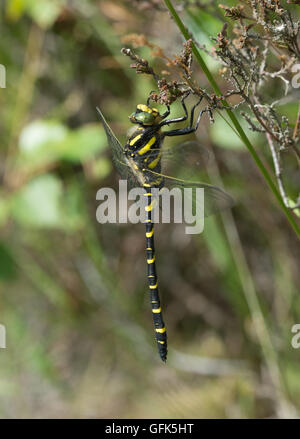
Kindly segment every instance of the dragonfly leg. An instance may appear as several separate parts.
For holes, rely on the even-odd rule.
[[[203,98],[204,97],[200,97],[200,98],[196,104],[192,107],[191,112],[190,123],[189,127],[191,128],[193,125],[194,118],[194,114],[195,110],[201,102]],[[199,121],[200,123],[200,120]],[[198,124],[198,121],[197,122]]]
[[[169,119],[160,123],[159,125],[160,127],[174,123],[180,122],[186,120],[188,117],[188,112],[184,101],[188,96],[190,94],[187,94],[182,98],[181,103],[185,113],[185,115],[181,117],[172,119]],[[164,118],[170,114],[169,107],[168,105],[168,112],[167,112],[163,115],[163,119]]]
[[[189,134],[196,131],[197,130],[201,120],[202,116],[205,112],[209,112],[211,115],[211,110],[207,108],[204,109],[200,111],[197,121],[195,126],[193,128],[193,121],[195,108],[199,105],[202,99],[202,97],[199,102],[192,108],[191,113],[191,117],[189,126],[185,128],[173,130],[165,132],[164,131],[164,136],[172,136]]]
[[[168,115],[169,117],[170,111],[170,107],[171,106],[167,105],[167,111],[164,113],[163,113],[161,117],[163,118],[161,119],[165,119]]]

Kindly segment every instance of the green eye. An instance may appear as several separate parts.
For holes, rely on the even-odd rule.
[[[155,116],[153,114],[145,112],[137,112],[133,114],[132,115],[131,117],[137,121],[135,122],[141,123],[146,125],[150,125],[154,124],[155,120]]]

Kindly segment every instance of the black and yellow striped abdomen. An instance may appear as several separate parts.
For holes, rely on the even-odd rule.
[[[148,279],[150,300],[152,309],[153,320],[156,340],[160,357],[164,361],[166,361],[167,355],[167,335],[165,325],[163,319],[162,311],[159,297],[158,284],[158,280],[156,270],[155,256],[154,239],[154,225],[152,221],[153,198],[150,186],[146,184],[144,187],[146,191],[145,195],[147,198],[145,209],[146,213],[146,243],[147,265],[147,273]]]

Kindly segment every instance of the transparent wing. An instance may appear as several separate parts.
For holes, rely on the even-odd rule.
[[[171,166],[179,164],[181,167],[196,168],[200,169],[209,162],[210,154],[207,148],[196,141],[189,141],[172,146],[168,147],[163,146],[162,151],[162,163],[163,169],[170,169]]]
[[[204,215],[206,217],[217,213],[225,209],[233,207],[234,203],[233,198],[229,194],[219,187],[200,181],[191,181],[177,178],[154,172],[150,170],[146,170],[148,176],[152,175],[153,179],[163,175],[164,187],[170,189],[177,188],[184,192],[183,198],[187,197],[190,201],[192,207],[196,212],[197,198],[196,188],[203,189]],[[188,191],[184,191],[185,189],[189,189]]]
[[[217,213],[225,209],[233,207],[234,203],[233,198],[229,194],[219,187],[202,182],[194,182],[182,181],[178,179],[167,177],[164,178],[165,183],[165,187],[172,189],[173,187],[177,187],[182,190],[190,187],[191,191],[187,191],[184,196],[189,198],[194,209],[196,205],[196,199],[197,193],[194,189],[200,188],[204,190],[203,194],[204,196],[204,216],[206,217]]]
[[[113,162],[116,168],[122,179],[127,180],[131,187],[138,186],[139,184],[134,175],[130,167],[125,160],[124,151],[122,146],[110,127],[106,121],[100,109],[97,106],[96,108],[99,115],[105,130],[107,138],[108,143],[112,153]]]
[[[210,155],[209,150],[198,142],[194,141],[188,141],[186,142],[177,144],[172,146],[164,145],[160,148],[161,156],[162,169],[168,174],[172,175],[176,171],[176,167],[180,166],[181,168],[193,170],[198,170],[204,167],[209,161]],[[158,149],[152,149],[147,161],[150,162],[152,161],[152,156],[155,158],[157,154]]]
[[[210,156],[208,149],[195,141],[190,141],[173,146],[167,147],[163,146],[161,152],[162,172],[159,174],[147,169],[147,173],[150,178],[164,176],[164,186],[169,189],[178,188],[182,190],[189,188],[193,190],[185,192],[185,197],[189,198],[194,209],[196,206],[196,188],[204,189],[204,216],[212,215],[227,208],[231,208],[234,204],[232,197],[222,189],[216,186],[201,181],[204,176],[202,172],[209,160]]]

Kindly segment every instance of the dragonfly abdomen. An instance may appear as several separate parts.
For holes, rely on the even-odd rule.
[[[151,303],[155,335],[159,353],[161,359],[165,362],[167,357],[167,335],[165,325],[163,319],[162,311],[159,297],[158,284],[158,280],[156,270],[154,240],[154,226],[152,219],[153,199],[150,185],[145,185],[144,187],[146,191],[145,196],[147,197],[147,201],[145,209],[146,211],[146,244],[147,264],[148,278],[150,302]]]

